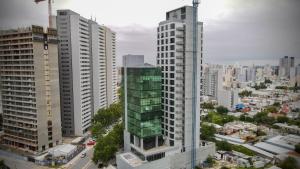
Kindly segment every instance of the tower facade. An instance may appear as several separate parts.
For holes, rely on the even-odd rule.
[[[59,89],[58,57],[57,44],[57,33],[55,29],[49,29],[45,33],[43,27],[35,26],[14,30],[2,31],[0,34],[0,78],[3,115],[4,144],[17,149],[33,153],[41,152],[62,142],[61,127]]]
[[[167,140],[168,145],[178,147],[183,151],[191,149],[192,137],[192,88],[193,66],[193,47],[192,43],[193,33],[192,29],[193,23],[193,7],[189,6],[185,6],[166,13],[166,20],[159,23],[159,27],[157,29],[157,65],[162,69],[162,102],[163,120],[162,127],[164,136]],[[197,92],[195,96],[198,103],[200,103],[200,86],[202,60],[202,40],[203,24],[199,21],[197,25],[198,25],[197,70],[197,76],[196,80]],[[197,149],[199,146],[200,126],[200,104],[197,104],[196,111],[196,124],[199,124],[196,128],[196,140],[195,144]]]

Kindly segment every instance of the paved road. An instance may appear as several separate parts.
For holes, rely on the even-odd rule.
[[[69,162],[66,166],[67,169],[97,169],[97,166],[93,163],[91,159],[92,159],[94,149],[93,147],[89,147],[86,149],[81,153]],[[80,157],[83,152],[86,152],[87,156],[83,158]]]

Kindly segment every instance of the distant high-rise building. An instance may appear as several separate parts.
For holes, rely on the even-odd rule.
[[[118,101],[117,90],[117,76],[116,57],[116,33],[114,32],[110,29],[106,27],[105,28],[105,36],[106,64],[106,70],[107,90],[107,104],[109,105]]]
[[[3,126],[4,134],[3,143],[8,146],[24,151],[34,153],[41,152],[49,148],[61,143],[62,139],[61,130],[61,120],[59,80],[58,66],[57,33],[55,29],[49,29],[45,33],[43,27],[35,26],[14,30],[0,31],[0,75],[1,92],[3,111]]]
[[[290,69],[293,67],[295,67],[295,59],[294,57],[290,57],[286,56],[282,58],[280,58],[279,67],[279,73],[280,77],[285,77],[289,79],[290,77]]]
[[[62,106],[62,130],[64,135],[74,135],[81,136],[85,134],[91,125],[91,120],[94,113],[101,108],[104,108],[117,101],[117,77],[115,47],[115,33],[105,26],[101,26],[94,21],[89,20],[70,10],[57,10],[57,19],[56,19],[59,38],[60,42],[59,47],[60,71],[61,104]]]
[[[213,98],[213,99],[217,99],[218,94],[218,90],[222,89],[223,85],[222,83],[223,81],[222,73],[222,69],[218,68],[214,68],[209,66],[207,67],[205,67],[203,71],[203,95],[205,96],[209,96]]]
[[[124,55],[123,57],[123,61],[122,59],[123,65],[121,66],[126,67],[124,66],[129,67],[140,65],[143,65],[144,63],[144,55],[134,55],[128,54],[130,55]]]
[[[95,21],[89,20],[90,44],[90,48],[92,59],[92,81],[93,89],[92,87],[93,99],[93,113],[97,112],[99,109],[104,108],[117,101],[117,73],[116,62],[115,47],[116,49],[115,42],[115,33],[108,28],[104,26],[100,25]]]

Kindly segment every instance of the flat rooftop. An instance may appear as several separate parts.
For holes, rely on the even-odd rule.
[[[130,165],[133,167],[136,167],[143,164],[145,162],[143,161],[135,155],[133,153],[129,152],[127,153],[120,154],[120,157]]]

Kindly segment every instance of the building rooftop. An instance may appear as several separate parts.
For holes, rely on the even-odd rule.
[[[256,143],[254,146],[261,149],[269,152],[275,154],[281,154],[286,153],[290,151],[289,149],[282,148],[274,145],[263,142],[258,142],[260,143]]]
[[[294,150],[295,149],[295,145],[299,143],[300,143],[300,136],[294,135],[293,135],[289,134],[291,135],[281,136],[281,135],[273,137],[266,141],[265,142],[270,144],[291,150]]]
[[[144,161],[143,161],[135,155],[133,153],[129,152],[128,153],[120,154],[120,157],[130,165],[130,166],[135,167],[136,167],[144,163]]]

